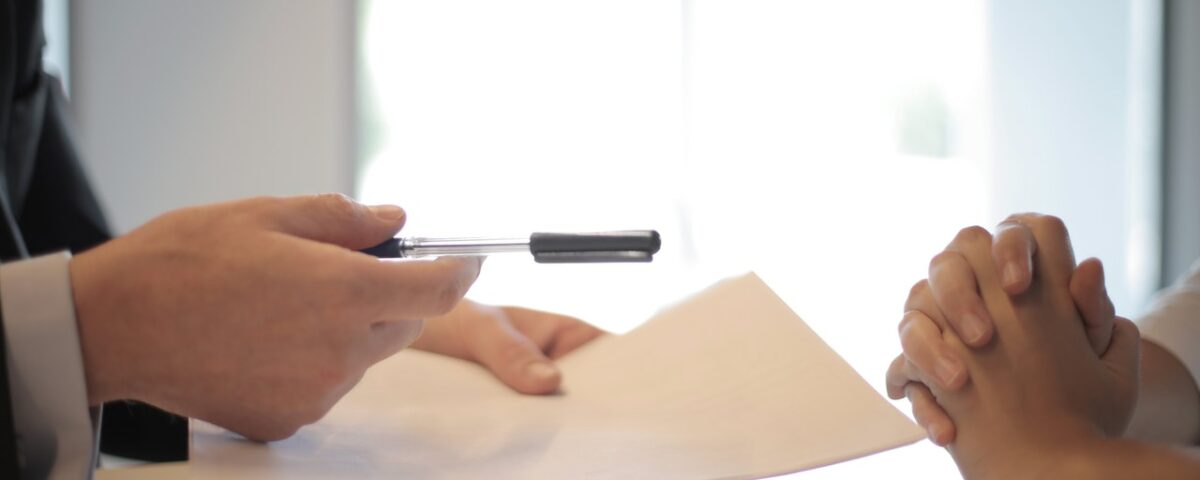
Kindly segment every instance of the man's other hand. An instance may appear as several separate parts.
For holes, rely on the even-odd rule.
[[[465,300],[445,316],[428,319],[424,334],[413,344],[415,348],[475,362],[487,368],[500,380],[514,390],[526,394],[548,394],[557,391],[561,381],[561,374],[552,362],[602,335],[603,331],[576,318],[545,312],[515,307],[492,307]]]

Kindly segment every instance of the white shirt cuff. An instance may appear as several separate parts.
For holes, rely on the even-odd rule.
[[[1197,386],[1200,386],[1200,260],[1192,266],[1190,273],[1161,295],[1155,302],[1150,312],[1138,321],[1142,337],[1159,345],[1179,359],[1192,376]]]
[[[90,478],[95,464],[96,429],[89,411],[83,360],[74,309],[69,270],[70,253],[60,253],[0,265],[0,296],[8,355],[7,362],[13,413],[24,478]]]

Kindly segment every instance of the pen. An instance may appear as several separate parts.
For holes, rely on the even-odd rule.
[[[661,238],[656,230],[637,230],[590,233],[534,233],[527,237],[503,238],[472,237],[456,238],[436,238],[416,237],[394,238],[362,251],[380,258],[412,258],[434,256],[472,256],[514,252],[530,252],[537,263],[597,263],[620,262],[650,262],[661,247]]]

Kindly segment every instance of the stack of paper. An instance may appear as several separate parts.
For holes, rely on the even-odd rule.
[[[806,326],[758,277],[751,274],[721,283],[665,311],[629,334],[601,339],[560,361],[565,380],[561,395],[538,397],[516,395],[477,365],[419,352],[404,352],[374,367],[326,418],[285,441],[264,445],[245,441],[210,425],[195,426],[190,476],[202,478],[408,478],[455,479],[460,478],[715,479],[771,476],[811,468],[899,446],[922,438],[922,431],[884,400]]]

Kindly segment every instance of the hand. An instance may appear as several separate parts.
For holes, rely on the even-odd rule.
[[[965,343],[980,347],[990,341],[994,326],[978,292],[974,270],[958,256],[945,251],[931,261],[928,280],[923,280],[914,286],[905,305],[905,315],[899,327],[904,353],[893,361],[887,375],[889,396],[896,399],[907,396],[911,401],[915,419],[926,429],[933,443],[944,446],[955,440],[956,426],[932,398],[924,379],[944,390],[953,390],[965,385],[968,379],[961,361],[949,352],[942,339],[942,332],[952,328],[962,338],[975,338]],[[1034,214],[1012,215],[999,225],[992,247],[992,256],[996,271],[1001,272],[1004,290],[1011,295],[1020,295],[1031,285],[1035,276],[1034,262],[1041,242],[1066,241],[1062,266],[1074,263],[1065,228],[1057,217]],[[1114,311],[1105,289],[1103,267],[1099,260],[1089,259],[1081,263],[1070,276],[1070,294],[1087,327],[1089,341],[1097,355],[1105,351],[1113,331]],[[1061,232],[1062,238],[1055,240],[1055,232]]]
[[[1034,279],[1048,272],[1036,272],[1034,266],[1039,254],[1039,246],[1045,240],[1064,242],[1061,258],[1055,259],[1057,267],[1061,267],[1069,278],[1075,262],[1067,229],[1060,218],[1033,213],[1013,214],[998,225],[991,254],[996,270],[1000,272],[1004,291],[1011,295],[1024,293]],[[994,327],[979,295],[970,269],[954,256],[940,255],[930,263],[929,282],[938,305],[946,314],[947,323],[969,346],[978,347],[986,345],[990,339]],[[1112,307],[1104,287],[1101,270],[1084,269],[1081,288],[1071,293],[1078,293],[1082,312],[1088,308],[1111,311]],[[1096,310],[1097,316],[1085,316],[1090,344],[1097,353],[1103,353],[1111,336],[1112,314]]]
[[[987,348],[972,350],[951,330],[943,331],[944,344],[965,363],[971,382],[957,390],[943,390],[934,382],[927,383],[933,395],[959,427],[959,433],[950,450],[967,478],[994,475],[1003,478],[1020,478],[1050,466],[1050,456],[1065,449],[1077,448],[1105,435],[1119,435],[1127,425],[1135,403],[1138,381],[1138,333],[1131,321],[1117,317],[1106,353],[1096,356],[1070,291],[1074,262],[1065,230],[1060,223],[1042,231],[1037,243],[1040,251],[1033,263],[1038,273],[1022,294],[1010,297],[992,263],[992,237],[980,227],[964,229],[941,256],[958,258],[975,272],[975,280],[983,302],[995,323],[995,337]]]
[[[546,394],[556,392],[561,381],[561,374],[552,362],[602,335],[603,331],[580,320],[567,316],[515,307],[492,307],[465,300],[448,314],[427,320],[425,331],[411,347],[479,363],[490,370],[497,378],[516,391],[527,394]]]
[[[290,437],[300,426],[317,421],[359,380],[367,367],[409,345],[420,334],[424,318],[442,314],[454,307],[478,275],[480,258],[441,259],[434,261],[384,261],[356,252],[393,236],[404,224],[405,212],[397,206],[366,207],[338,194],[290,198],[259,198],[169,212],[126,235],[73,258],[70,270],[91,405],[114,399],[137,399],[183,415],[204,419],[258,441]]]

